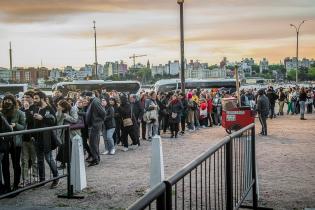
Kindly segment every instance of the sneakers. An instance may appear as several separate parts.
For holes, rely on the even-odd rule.
[[[129,150],[128,147],[123,147],[122,151],[127,152]]]
[[[56,179],[58,180],[54,180],[52,183],[50,188],[53,189],[57,187],[60,183],[60,179]]]
[[[109,153],[110,155],[114,155],[115,153],[115,149],[111,149],[111,151]]]
[[[108,155],[109,153],[109,151],[107,150],[102,153],[100,154],[103,155]]]

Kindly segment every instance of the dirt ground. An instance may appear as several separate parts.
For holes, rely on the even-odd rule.
[[[303,121],[299,120],[298,116],[282,116],[272,120],[268,120],[269,136],[265,137],[257,136],[257,158],[261,206],[270,207],[281,210],[296,209],[303,209],[307,207],[315,207],[315,114],[305,116],[309,120]],[[49,185],[22,193],[15,198],[0,200],[0,209],[12,208],[43,207],[41,208],[61,207],[65,208],[69,207],[83,209],[124,209],[142,196],[149,187],[150,160],[151,154],[151,142],[141,141],[141,147],[136,150],[125,152],[118,150],[115,156],[102,156],[100,165],[95,167],[87,168],[87,174],[88,188],[81,194],[86,197],[82,200],[69,200],[57,198],[57,194],[66,193],[66,180],[62,179],[62,184],[55,190],[49,189]],[[188,133],[175,140],[168,139],[169,134],[163,136],[163,147],[165,170],[165,177],[169,177],[204,151],[219,142],[227,133],[220,127],[201,129],[193,133]],[[257,120],[256,134],[260,132],[260,126]]]

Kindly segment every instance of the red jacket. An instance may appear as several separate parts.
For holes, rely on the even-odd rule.
[[[208,107],[207,105],[208,110],[208,113],[212,113],[213,111],[213,106],[212,99],[208,99],[207,102]]]

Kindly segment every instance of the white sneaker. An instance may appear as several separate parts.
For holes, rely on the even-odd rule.
[[[127,152],[128,150],[128,148],[127,147],[123,147],[122,151]]]
[[[107,150],[102,153],[101,154],[101,155],[105,155],[109,154],[109,151]]]
[[[110,153],[108,154],[113,155],[115,154],[115,149],[111,149]]]

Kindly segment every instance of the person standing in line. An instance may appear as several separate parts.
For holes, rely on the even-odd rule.
[[[11,159],[14,173],[14,177],[13,190],[17,190],[20,182],[21,176],[21,167],[20,163],[22,144],[22,135],[16,135],[12,137],[14,138],[10,138],[8,152],[4,153],[4,156],[2,161],[3,167],[3,174],[5,178],[5,184],[6,188],[10,191],[10,168],[9,170],[10,163],[9,156],[11,153]],[[16,99],[13,95],[6,95],[3,100],[2,108],[2,112],[3,116],[12,128],[12,131],[20,131],[25,129],[26,124],[25,113],[19,110]]]
[[[141,134],[142,140],[147,140],[146,137],[146,123],[143,119],[143,116],[141,119]],[[147,98],[147,93],[143,92],[145,93],[142,93],[140,101],[141,107],[141,108],[143,111],[144,113],[145,103],[145,102]]]
[[[100,138],[100,134],[104,121],[106,113],[105,110],[102,105],[100,99],[96,97],[93,93],[89,91],[90,92],[86,92],[86,99],[91,102],[87,110],[86,117],[86,122],[89,128],[89,144],[92,157],[88,160],[89,164],[88,166],[94,166],[99,164],[100,160],[99,146]]]
[[[273,89],[273,88],[274,87],[270,86],[267,91],[266,97],[267,96],[268,97],[270,104],[270,119],[275,118],[276,118],[275,111],[275,104],[277,99],[278,101],[278,96]]]
[[[266,120],[268,116],[270,107],[269,108],[270,103],[268,97],[266,97],[265,92],[263,89],[260,89],[258,92],[257,107],[256,107],[258,114],[259,118],[262,128],[261,135],[267,136],[267,122]]]
[[[177,136],[179,129],[179,124],[181,119],[181,115],[183,110],[183,106],[181,101],[178,98],[177,94],[174,94],[169,102],[167,106],[170,114],[169,113],[170,119],[169,118],[170,123],[171,133],[171,138],[177,138]]]
[[[105,152],[101,154],[104,155],[108,155],[106,154],[114,155],[115,153],[115,146],[113,137],[115,130],[116,125],[115,118],[115,111],[113,107],[109,102],[109,98],[105,98],[103,99],[102,100],[102,105],[104,106],[106,113],[105,119],[104,122],[103,136],[105,148]]]
[[[282,87],[280,87],[279,92],[279,98],[278,96],[279,100],[278,98],[279,104],[279,111],[278,115],[282,115],[281,116],[284,114],[283,110],[286,99],[286,96],[284,92]]]
[[[130,103],[132,111],[134,115],[136,121],[137,133],[140,139],[140,124],[143,117],[144,110],[142,108],[140,101],[136,99],[138,98],[135,96],[137,95],[131,94],[129,98]]]
[[[46,131],[41,133],[35,134],[35,146],[36,150],[38,167],[39,177],[40,182],[45,181],[45,169],[44,158],[48,164],[50,168],[54,178],[58,176],[58,172],[57,168],[56,163],[52,155],[52,140],[53,136],[51,131]],[[48,105],[46,101],[46,96],[44,92],[39,91],[34,93],[34,103],[35,107],[33,115],[34,121],[34,129],[39,128],[51,127],[56,125],[56,117],[53,108]],[[59,184],[61,180],[57,179],[52,182],[51,188],[56,188]]]
[[[150,117],[148,118],[146,123],[147,127],[146,128],[147,132],[148,140],[151,141],[153,136],[156,135],[158,135],[158,129],[159,125],[158,120],[158,110],[159,112],[157,101],[157,94],[154,92],[156,91],[151,91],[149,95],[149,97],[145,102],[145,115]]]
[[[118,108],[118,112],[122,120],[122,139],[123,147],[124,145],[123,151],[128,151],[128,135],[129,135],[132,141],[131,149],[136,149],[140,145],[139,141],[139,137],[137,133],[136,126],[136,121],[130,105],[128,102],[128,98],[124,95],[120,97],[121,104]]]
[[[23,136],[22,151],[22,178],[24,183],[28,185],[28,182],[32,181],[28,176],[29,169],[33,169],[31,170],[31,174],[33,177],[33,181],[36,181],[37,177],[37,165],[36,152],[34,143],[35,139],[34,140],[34,135],[30,134],[24,134]],[[34,120],[33,115],[35,107],[34,105],[33,98],[34,92],[32,91],[28,91],[24,93],[23,102],[23,107],[20,109],[25,113],[26,117],[26,128],[27,130],[34,129]]]
[[[305,105],[307,98],[307,94],[304,87],[302,87],[300,91],[299,97],[300,113],[300,119],[303,120],[307,120],[304,118],[305,110]]]

